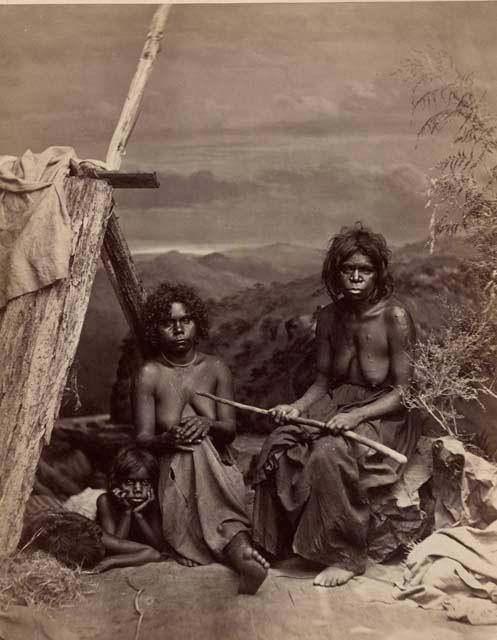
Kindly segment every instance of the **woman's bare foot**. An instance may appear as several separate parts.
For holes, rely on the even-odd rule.
[[[194,567],[199,566],[199,563],[188,558],[183,557],[178,555],[179,556],[175,557],[175,561],[179,564],[186,567]]]
[[[354,572],[337,567],[332,566],[325,569],[315,577],[313,583],[315,586],[332,587],[343,585],[356,575]]]
[[[188,567],[194,567],[199,566],[199,563],[195,561],[180,555],[171,547],[166,544],[162,552],[161,557],[164,561],[170,559],[183,566]]]
[[[240,532],[230,541],[225,550],[225,556],[230,565],[239,573],[240,577],[239,588],[238,592],[244,594],[255,594],[267,576],[269,564],[257,551],[253,546],[249,536],[244,532]]]
[[[169,557],[182,566],[189,567],[189,568],[199,566],[199,563],[195,561],[180,555],[174,551],[169,553]]]

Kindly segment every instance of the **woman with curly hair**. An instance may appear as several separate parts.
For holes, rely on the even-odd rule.
[[[364,571],[367,557],[367,538],[370,513],[367,493],[394,483],[402,472],[401,465],[370,449],[339,435],[350,429],[395,449],[407,456],[412,454],[419,436],[411,417],[401,403],[398,387],[408,383],[412,375],[411,349],[416,335],[413,322],[407,309],[392,297],[393,284],[388,269],[389,252],[384,237],[357,223],[332,238],[323,266],[322,277],[332,302],[319,311],[316,329],[317,355],[317,377],[304,395],[291,404],[275,406],[270,412],[278,426],[267,439],[260,454],[257,468],[254,519],[254,539],[266,551],[276,557],[292,552],[326,567],[314,580],[314,584],[325,587],[338,586]],[[289,419],[307,414],[326,422],[328,430],[289,424]]]
[[[193,289],[187,286],[163,283],[147,298],[144,309],[145,336],[154,355],[139,369],[134,390],[134,410],[137,445],[159,456],[159,475],[158,498],[162,516],[162,530],[165,542],[180,556],[195,564],[207,564],[215,561],[226,562],[240,574],[239,592],[255,593],[267,575],[268,563],[253,547],[250,532],[250,523],[245,506],[245,488],[242,476],[229,454],[229,445],[235,437],[235,416],[232,407],[215,403],[195,392],[209,392],[228,398],[233,396],[231,372],[219,357],[198,351],[198,338],[207,337],[208,320],[206,307]]]

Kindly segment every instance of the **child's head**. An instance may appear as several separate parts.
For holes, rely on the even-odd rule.
[[[121,449],[116,455],[113,462],[109,476],[109,489],[112,491],[117,489],[126,500],[138,504],[146,500],[158,482],[159,469],[157,461],[155,457],[147,451],[132,446]]]

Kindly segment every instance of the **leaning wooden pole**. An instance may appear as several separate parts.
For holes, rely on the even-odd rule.
[[[143,354],[145,350],[141,318],[141,310],[144,299],[144,290],[139,278],[128,246],[119,224],[118,218],[114,213],[110,216],[102,254],[102,260],[109,278],[129,325],[137,340]],[[139,115],[146,84],[151,73],[154,62],[159,52],[165,25],[171,7],[169,3],[158,7],[153,17],[143,50],[117,125],[107,153],[106,162],[108,171],[116,171],[120,169],[127,142],[133,130]]]
[[[42,445],[48,441],[59,409],[69,369],[74,358],[89,300],[105,229],[112,207],[112,188],[104,181],[68,177],[65,182],[66,202],[73,233],[72,249],[68,277],[38,291],[24,295],[10,301],[0,313],[0,343],[2,347],[2,363],[0,374],[0,557],[15,551],[21,532],[25,505],[31,491]]]
[[[150,76],[156,58],[159,52],[166,22],[171,8],[171,4],[164,4],[159,6],[154,14],[141,56],[119,119],[107,152],[106,163],[108,170],[120,170],[122,158],[125,153],[127,142],[133,130],[139,115],[146,84]]]
[[[130,250],[120,226],[116,214],[112,213],[109,219],[103,245],[101,257],[108,276],[125,316],[143,355],[146,349],[142,326],[142,307],[145,296],[145,291],[136,271]]]

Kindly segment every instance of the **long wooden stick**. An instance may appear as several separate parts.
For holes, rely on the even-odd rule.
[[[406,456],[380,443],[358,434],[353,431],[349,430],[347,431],[342,431],[341,435],[371,448],[389,457],[402,464],[407,462]],[[203,396],[211,399],[217,402],[224,404],[243,410],[264,415],[270,415],[270,411],[266,409],[244,404],[230,400],[224,399],[206,392],[196,392],[197,395]],[[325,422],[307,418],[296,417],[289,418],[289,422],[304,425],[317,427],[323,429],[328,429]]]
[[[171,8],[171,4],[164,4],[159,6],[154,14],[142,53],[116,128],[107,152],[106,163],[108,170],[120,170],[122,158],[125,152],[126,145],[136,123],[140,110],[146,84],[151,73],[154,62],[160,50],[160,46],[167,18]]]

